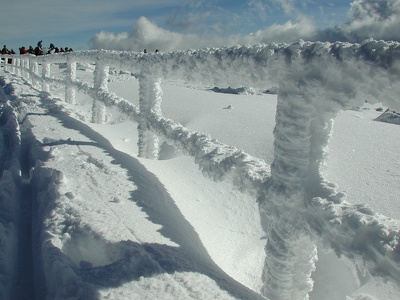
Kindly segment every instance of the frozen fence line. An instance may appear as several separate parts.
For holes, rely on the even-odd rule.
[[[37,85],[42,84],[42,90],[47,91],[49,84],[65,85],[67,102],[74,103],[76,88],[93,97],[93,122],[103,122],[105,106],[115,105],[139,124],[139,156],[156,159],[158,155],[158,134],[187,154],[193,156],[205,175],[215,180],[230,176],[239,190],[252,194],[257,198],[267,237],[263,294],[272,299],[307,299],[313,285],[311,277],[317,258],[317,246],[333,250],[338,255],[344,255],[374,276],[381,276],[400,284],[400,260],[399,229],[395,222],[363,206],[349,204],[344,194],[337,191],[337,187],[324,179],[321,168],[327,155],[327,147],[331,133],[332,121],[341,110],[366,101],[383,103],[393,109],[400,109],[400,43],[392,42],[367,40],[360,44],[311,42],[300,41],[292,44],[277,44],[180,51],[168,53],[147,54],[132,52],[100,51],[80,51],[71,53],[36,57],[30,56],[13,56],[13,64],[4,66]],[[271,166],[233,147],[219,143],[207,134],[191,131],[180,124],[162,116],[161,107],[162,93],[160,82],[167,78],[206,83],[218,86],[248,86],[259,88],[274,85],[279,86],[276,125],[274,130],[275,146],[274,160]],[[108,66],[128,70],[139,75],[139,108],[107,90]],[[76,79],[76,66],[77,62],[96,64],[93,84],[83,83]],[[51,78],[49,65],[54,63],[67,63],[66,79]],[[39,63],[43,71],[39,75]]]

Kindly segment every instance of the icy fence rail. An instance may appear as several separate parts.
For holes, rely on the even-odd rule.
[[[104,119],[106,106],[116,106],[139,124],[139,156],[156,159],[158,155],[158,135],[195,159],[204,175],[215,180],[231,178],[235,186],[257,198],[267,238],[266,257],[263,277],[264,283],[263,294],[272,299],[307,299],[313,285],[311,277],[317,258],[317,245],[334,251],[351,259],[354,263],[374,276],[381,276],[400,284],[400,260],[399,229],[395,221],[374,212],[362,205],[352,205],[347,202],[344,194],[337,191],[337,187],[324,179],[321,170],[327,151],[333,120],[340,110],[368,101],[381,102],[393,109],[400,109],[400,43],[392,42],[367,40],[360,44],[309,42],[300,41],[292,44],[277,44],[180,51],[168,53],[147,54],[132,52],[100,51],[84,51],[35,57],[24,55],[14,55],[11,66],[5,61],[5,67],[20,76],[24,77],[48,93],[50,84],[65,85],[67,103],[74,103],[76,88],[93,97],[93,121],[101,123]],[[220,86],[265,88],[274,85],[278,86],[278,101],[274,133],[275,141],[274,161],[270,167],[263,160],[252,157],[240,150],[216,141],[206,134],[189,130],[178,123],[162,116],[161,107],[162,93],[160,80],[168,78]],[[139,108],[107,90],[109,66],[139,74]],[[93,85],[76,80],[76,62],[95,64]],[[50,77],[50,65],[55,63],[67,63],[66,79]]]

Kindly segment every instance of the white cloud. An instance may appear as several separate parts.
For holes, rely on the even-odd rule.
[[[346,32],[353,33],[362,38],[372,37],[376,39],[384,39],[391,40],[389,39],[400,40],[400,0],[356,0],[351,4],[350,15],[350,22],[343,27]]]
[[[264,19],[266,18],[266,13],[267,11],[265,3],[261,0],[249,0],[248,2],[249,10],[253,13],[254,13]]]
[[[288,14],[292,14],[295,9],[294,0],[277,0],[287,15]]]
[[[103,31],[95,35],[90,42],[93,49],[124,50],[142,51],[143,49],[147,49],[152,52],[156,49],[162,49],[163,51],[167,51],[191,47],[189,45],[196,42],[196,36],[192,35],[186,35],[170,31],[159,27],[144,17],[140,17],[135,23],[131,33],[123,33],[115,34]]]
[[[261,43],[282,42],[291,42],[295,41],[299,39],[312,39],[316,33],[316,29],[310,20],[304,18],[297,23],[293,23],[289,21],[284,24],[275,24],[264,29],[260,30],[253,34],[249,37],[249,41],[253,43],[257,42]]]
[[[298,23],[288,22],[282,25],[274,25],[249,35],[231,35],[221,36],[216,34],[212,35],[202,36],[194,34],[183,34],[170,31],[162,28],[153,23],[145,17],[141,17],[135,23],[131,32],[115,34],[103,31],[95,35],[91,40],[91,49],[127,50],[140,51],[144,49],[151,51],[158,49],[165,51],[182,50],[192,48],[217,47],[226,45],[245,44],[280,42],[292,42],[305,37],[310,37],[315,33],[315,29],[311,23],[305,19]]]
[[[286,12],[293,12],[293,19],[281,24],[277,23],[260,29],[250,34],[228,34],[223,30],[217,30],[224,23],[216,23],[210,24],[204,29],[191,34],[180,33],[162,28],[145,17],[141,17],[135,22],[131,32],[115,34],[103,31],[95,35],[91,40],[92,49],[108,49],[141,51],[145,49],[152,51],[158,49],[165,51],[182,50],[192,48],[217,47],[239,44],[248,44],[282,42],[290,43],[300,39],[309,40],[334,41],[341,40],[346,41],[359,42],[366,38],[372,37],[376,39],[400,40],[400,0],[354,0],[349,11],[350,18],[348,22],[322,31],[316,27],[311,18],[293,10],[295,0],[271,0],[274,4],[283,6]],[[254,12],[254,7],[265,8],[266,1],[260,0],[252,0],[248,2],[250,10]],[[188,23],[195,23],[192,15],[187,19]],[[236,22],[231,15],[230,21]],[[307,0],[302,4],[307,5]]]

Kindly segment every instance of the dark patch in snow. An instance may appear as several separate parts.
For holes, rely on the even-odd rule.
[[[243,94],[248,95],[261,94],[258,92],[254,89],[246,87],[233,88],[231,87],[224,88],[215,87],[210,89],[210,90],[218,93],[233,94],[238,94],[236,95]]]
[[[229,86],[230,87],[225,88],[213,87],[208,90],[213,91],[217,93],[221,93],[239,95],[252,95],[271,94],[277,94],[278,92],[278,88],[276,87],[272,87],[268,89],[264,90],[261,91],[250,87],[243,87],[233,88]]]
[[[265,94],[277,94],[278,92],[278,88],[276,87],[271,87],[271,88],[264,91],[262,92]]]
[[[377,121],[394,124],[399,125],[400,125],[400,113],[398,113],[389,109],[388,108],[385,112],[375,119],[375,121]]]

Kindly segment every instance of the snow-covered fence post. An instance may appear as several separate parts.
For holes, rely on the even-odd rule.
[[[4,70],[8,71],[9,69],[8,58],[7,56],[3,56],[3,64]]]
[[[12,61],[10,61],[11,59],[10,60],[9,55],[7,55],[6,57],[5,55],[4,62],[5,70],[12,72],[13,70],[12,65]]]
[[[47,82],[46,81],[47,78],[50,77],[50,63],[49,63],[45,61],[42,64],[42,91],[47,92],[49,92],[49,86]]]
[[[138,130],[139,138],[138,144],[139,152],[139,157],[143,157],[151,159],[157,159],[159,154],[159,141],[157,136],[149,130],[148,122],[148,118],[152,112],[156,113],[161,115],[161,99],[162,101],[161,79],[157,79],[147,72],[142,70],[142,71],[139,77],[139,102],[140,110]]]
[[[67,103],[74,104],[75,102],[75,89],[73,86],[73,82],[76,78],[76,62],[71,59],[71,56],[67,56],[67,66],[66,81],[65,100]]]
[[[23,61],[19,58],[17,59],[16,60],[16,65],[17,69],[16,67],[16,72],[17,76],[21,76],[21,61]]]
[[[30,70],[32,74],[32,85],[35,86],[36,86],[38,82],[37,81],[37,76],[39,76],[38,71],[38,62],[35,60],[34,59],[30,65]]]
[[[307,90],[308,81],[307,75],[301,66],[301,59],[294,48],[294,54],[287,63],[279,84],[278,99],[274,134],[275,138],[275,147],[274,160],[271,166],[271,177],[267,186],[266,200],[260,202],[260,212],[263,219],[267,221],[268,225],[266,232],[268,239],[266,246],[266,258],[263,275],[264,285],[264,295],[271,299],[308,299],[308,293],[312,291],[313,285],[311,275],[315,268],[315,263],[317,259],[317,248],[308,231],[308,225],[303,215],[310,161],[309,156],[310,152],[311,124],[315,114],[313,94],[309,94]]]
[[[23,61],[25,61],[21,58],[18,58],[17,63],[17,70],[16,72],[18,76],[22,77],[23,75]]]
[[[16,73],[16,59],[17,58],[13,57],[11,62],[12,68],[12,72],[15,73]]]
[[[103,65],[99,59],[96,63],[94,74],[94,88],[97,94],[102,92],[106,92],[108,89],[107,85],[108,81],[109,66]],[[92,112],[92,122],[100,124],[104,123],[106,118],[106,109],[104,104],[97,99],[93,99]]]
[[[4,56],[3,55],[1,60],[3,65],[4,70],[7,70],[7,58]]]
[[[32,61],[28,58],[29,59],[24,59],[24,61],[23,65],[24,69],[23,74],[24,72],[25,77],[29,82],[30,80],[30,75],[29,71],[30,67],[30,61]]]
[[[308,299],[308,294],[312,289],[311,273],[314,269],[317,258],[316,244],[333,249],[338,254],[345,255],[355,263],[369,271],[372,276],[379,276],[400,282],[400,272],[399,261],[400,253],[398,228],[366,207],[349,205],[345,200],[345,194],[336,191],[335,186],[324,179],[321,168],[327,155],[327,147],[331,133],[333,118],[343,109],[350,106],[352,99],[360,104],[363,102],[358,95],[377,97],[376,91],[385,90],[385,102],[397,107],[399,70],[396,60],[400,58],[400,45],[381,42],[367,41],[360,46],[356,45],[335,44],[329,48],[327,43],[316,43],[305,49],[302,42],[290,45],[281,52],[282,58],[277,59],[280,75],[275,131],[275,147],[274,160],[271,166],[271,174],[260,202],[260,212],[268,239],[266,247],[266,260],[264,270],[264,294],[271,299]]]

